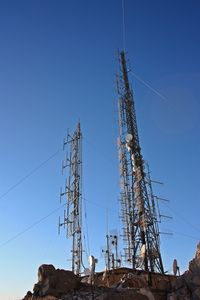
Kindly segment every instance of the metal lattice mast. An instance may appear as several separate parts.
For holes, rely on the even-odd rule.
[[[107,270],[114,269],[116,269],[121,266],[121,259],[119,258],[118,249],[118,236],[116,235],[110,234],[109,236],[107,233],[106,238],[106,248],[101,250],[103,255],[104,256]]]
[[[64,192],[61,191],[61,196],[66,196],[66,207],[64,213],[64,222],[62,223],[59,222],[59,227],[63,225],[66,227],[66,234],[67,238],[72,237],[72,271],[76,274],[80,274],[81,270],[82,256],[82,135],[80,127],[80,123],[78,123],[77,128],[73,135],[68,134],[67,138],[64,142],[64,146],[67,146],[69,150],[69,155],[70,156],[66,155],[66,162],[64,162],[61,169],[68,168],[68,177],[66,181],[65,188]]]
[[[146,174],[144,162],[141,152],[139,141],[133,93],[129,83],[125,54],[124,52],[119,53],[120,67],[120,73],[117,80],[118,96],[119,123],[120,127],[120,136],[118,140],[118,144],[120,167],[121,205],[121,216],[123,224],[123,238],[126,246],[125,249],[125,262],[131,264],[133,268],[140,268],[148,271],[164,273],[160,250],[159,234],[157,216],[155,209],[154,200],[152,196],[152,188],[150,179]]]

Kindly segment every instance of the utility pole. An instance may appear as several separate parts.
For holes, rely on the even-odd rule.
[[[60,195],[61,197],[66,196],[66,205],[64,213],[64,219],[62,224],[59,219],[59,228],[63,225],[66,229],[66,237],[68,238],[72,237],[72,251],[71,249],[72,257],[72,271],[76,274],[80,274],[81,270],[82,258],[82,135],[80,125],[78,122],[77,128],[73,135],[68,134],[66,140],[64,140],[64,149],[66,145],[70,155],[66,154],[66,160],[62,164],[62,172],[66,167],[68,174],[64,190]]]
[[[121,215],[123,226],[123,238],[125,245],[125,262],[131,265],[133,269],[139,268],[147,271],[164,273],[163,265],[160,250],[160,245],[158,223],[155,205],[152,197],[149,196],[149,182],[146,174],[145,166],[140,147],[133,94],[129,81],[125,52],[123,51],[119,53],[120,72],[117,80],[118,102],[120,136],[118,139],[118,145],[120,169],[120,177],[121,195],[120,199],[121,203]]]

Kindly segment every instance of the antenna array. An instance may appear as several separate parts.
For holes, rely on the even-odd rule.
[[[112,269],[116,269],[120,267],[121,265],[121,259],[119,258],[118,249],[118,236],[114,234],[113,234],[108,235],[107,233],[106,238],[106,247],[101,250],[102,253],[105,259],[106,269],[109,270],[112,268]]]
[[[71,249],[72,257],[72,271],[76,274],[80,274],[81,270],[82,256],[82,200],[82,135],[80,127],[80,123],[78,123],[77,128],[73,135],[67,134],[66,140],[64,140],[64,144],[63,148],[67,147],[70,151],[68,156],[66,153],[66,160],[62,164],[62,173],[65,168],[67,169],[68,173],[67,179],[65,185],[64,192],[60,192],[61,199],[64,195],[66,198],[66,205],[64,213],[64,219],[62,224],[59,219],[59,228],[63,225],[66,229],[66,237],[68,238],[72,237],[72,251]]]
[[[164,273],[160,249],[160,245],[158,224],[156,208],[152,188],[150,177],[150,172],[146,169],[144,161],[142,156],[140,147],[133,94],[129,81],[128,76],[127,64],[124,51],[119,54],[120,72],[117,79],[118,101],[120,136],[118,142],[120,177],[121,195],[120,199],[121,203],[121,217],[123,224],[123,238],[125,245],[125,263],[131,264],[133,268],[140,268],[148,271]]]

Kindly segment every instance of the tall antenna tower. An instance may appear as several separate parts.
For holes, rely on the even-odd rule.
[[[68,174],[64,190],[60,195],[61,197],[66,196],[66,206],[64,212],[64,221],[61,223],[59,219],[59,228],[63,225],[66,229],[66,234],[67,238],[72,237],[72,251],[71,249],[72,257],[72,271],[76,274],[80,274],[81,270],[82,258],[82,135],[80,125],[78,122],[77,128],[73,135],[67,134],[67,138],[64,141],[64,149],[65,145],[69,151],[66,155],[66,160],[62,164],[62,172],[67,167]]]
[[[124,51],[119,53],[120,71],[117,81],[119,118],[120,136],[118,139],[118,146],[120,167],[121,205],[121,216],[123,224],[123,239],[125,243],[125,262],[132,265],[132,269],[139,268],[147,271],[164,273],[163,265],[160,250],[160,244],[158,224],[156,209],[152,192],[151,182],[149,178],[149,172],[145,170],[145,164],[142,155],[139,141],[133,93],[129,82],[126,58]]]

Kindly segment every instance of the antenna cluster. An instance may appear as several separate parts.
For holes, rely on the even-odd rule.
[[[127,65],[126,56],[124,51],[119,53],[119,73],[117,79],[118,105],[119,119],[119,136],[117,143],[119,160],[120,182],[120,192],[121,212],[120,216],[123,225],[122,230],[123,247],[124,252],[119,259],[118,248],[118,235],[106,233],[106,246],[100,251],[104,257],[107,270],[119,268],[122,264],[137,269],[153,272],[164,273],[164,271],[160,249],[160,233],[158,223],[160,223],[162,218],[171,218],[160,213],[159,205],[158,201],[169,201],[166,199],[154,196],[152,183],[162,184],[162,183],[151,179],[149,166],[144,160],[141,151],[132,89],[129,82],[128,73],[130,69]],[[59,231],[61,226],[66,227],[66,234],[67,238],[72,238],[72,271],[76,274],[81,274],[82,254],[82,154],[82,135],[80,127],[80,123],[78,123],[77,128],[73,135],[67,134],[67,138],[64,141],[64,148],[67,147],[66,159],[62,164],[62,172],[67,169],[67,176],[64,191],[61,190],[60,197],[66,199],[66,203],[63,222],[59,221]],[[123,263],[121,257],[123,257]]]
[[[121,259],[119,258],[118,247],[118,236],[115,234],[107,234],[106,237],[106,248],[105,246],[102,250],[101,248],[101,254],[104,256],[106,268],[108,270],[112,269],[116,269],[120,267],[121,265]]]
[[[61,190],[60,194],[60,198],[65,197],[66,201],[66,206],[65,206],[63,222],[61,222],[59,217],[59,232],[62,225],[66,230],[66,238],[72,238],[72,247],[71,251],[72,255],[72,271],[76,274],[80,274],[81,270],[82,258],[82,135],[80,125],[80,123],[78,123],[76,131],[71,136],[68,132],[66,140],[64,142],[63,148],[67,147],[67,150],[69,150],[69,156],[66,152],[66,158],[62,165],[62,174],[65,168],[67,171],[67,177],[64,189],[64,191]]]
[[[119,119],[120,135],[118,139],[119,162],[120,166],[121,206],[121,217],[123,225],[123,238],[125,245],[125,263],[131,264],[133,269],[140,268],[148,271],[164,273],[163,265],[160,250],[160,245],[158,224],[156,208],[153,193],[150,177],[150,173],[148,167],[146,170],[145,162],[142,156],[139,140],[134,101],[133,94],[129,81],[128,76],[127,64],[124,50],[119,54],[120,72],[117,79],[118,103]]]

